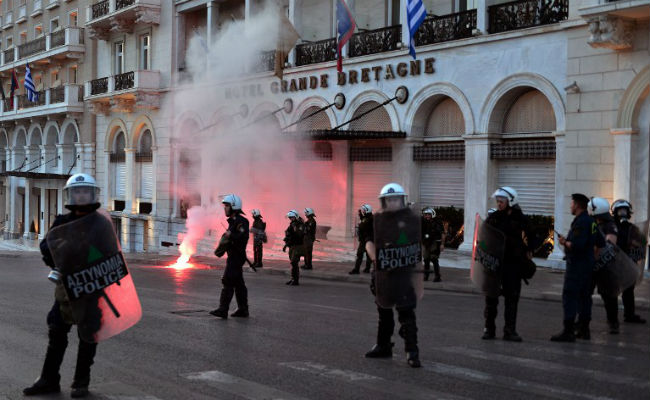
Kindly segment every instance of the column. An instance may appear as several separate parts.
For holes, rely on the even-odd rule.
[[[135,199],[134,181],[135,169],[135,156],[136,148],[125,148],[126,178],[125,197],[125,206],[124,213],[135,214],[137,213],[137,203]]]
[[[629,200],[631,196],[633,171],[632,170],[634,164],[633,145],[633,138],[638,132],[630,128],[620,129],[615,128],[610,130],[610,134],[614,135],[614,189],[613,198],[617,199],[621,198]],[[603,193],[604,198],[610,194]]]
[[[157,152],[158,148],[155,146],[151,146],[152,156],[152,173],[153,185],[151,203],[152,201],[152,210],[150,215],[153,216],[157,215],[157,192],[158,188],[157,185],[158,163],[158,157]]]
[[[178,178],[179,170],[180,165],[178,161],[179,157],[178,151],[177,140],[173,139],[170,139],[170,166],[172,174],[172,181],[170,187],[174,188],[170,194],[172,206],[171,218],[180,218],[178,187],[179,177]]]
[[[565,217],[569,211],[567,201],[569,193],[565,193],[565,145],[566,139],[565,132],[555,132],[556,151],[555,168],[555,196],[554,219],[554,230],[561,232],[568,232],[569,226],[567,223],[570,222]],[[555,267],[562,268],[566,267],[563,261],[564,255],[562,246],[560,244],[556,233],[554,233],[554,247],[553,251],[548,258],[556,263]]]
[[[39,230],[38,239],[40,240],[44,239],[45,235],[49,229],[45,222],[45,214],[47,202],[46,201],[47,191],[44,187],[40,187],[40,207],[41,213],[37,217],[39,220]]]
[[[105,149],[103,159],[104,163],[104,168],[103,183],[100,191],[100,195],[102,198],[102,205],[109,210],[113,210],[113,205],[111,197],[111,182],[110,177],[111,173],[110,164],[110,149]]]
[[[207,43],[209,48],[211,48],[214,39],[213,37],[216,33],[217,22],[219,17],[219,5],[211,0],[207,2],[207,18],[206,27]]]
[[[408,49],[409,44],[410,40],[410,34],[408,26],[407,7],[407,0],[400,0],[400,21],[402,34],[402,38],[401,42],[403,43],[403,47]]]
[[[289,0],[289,19],[292,24],[296,30],[300,33],[302,32],[299,22],[296,17],[297,15],[296,4],[296,0]],[[296,66],[296,51],[295,46],[291,50],[288,56],[288,63],[292,66]]]
[[[244,20],[245,26],[245,30],[248,30],[251,22],[252,1],[254,0],[245,0],[245,5],[244,14],[245,22]]]
[[[349,183],[350,179],[342,182],[339,178],[336,183],[343,183],[345,186],[333,188],[333,193],[340,193],[342,196],[333,196],[331,201],[335,202],[332,206],[332,210],[340,210],[343,212],[333,212],[332,230],[328,233],[328,238],[343,240],[350,237],[353,227],[348,227],[349,219],[348,212],[351,208],[350,204],[352,200],[348,192],[351,191]],[[350,168],[348,145],[348,141],[332,141],[332,167],[336,175],[349,177],[349,166]]]
[[[492,136],[487,134],[478,134],[474,135],[464,135],[465,143],[465,187],[464,200],[465,204],[464,213],[464,239],[462,244],[458,249],[462,251],[471,252],[473,243],[473,237],[475,226],[475,217],[477,212],[484,219],[486,218],[487,210],[494,205],[490,197],[496,188],[497,178],[497,163],[490,158],[490,143],[496,139]]]
[[[30,226],[31,222],[30,213],[31,193],[31,189],[32,185],[30,178],[25,178],[24,197],[24,213],[23,220],[24,222],[22,235],[24,239],[30,239]]]
[[[488,10],[488,0],[478,0],[477,7],[477,29],[480,34],[487,34],[489,26],[488,25],[489,21]]]
[[[417,170],[415,167],[414,169],[412,143],[405,140],[401,140],[392,142],[393,155],[392,170],[393,180],[403,186],[407,195],[407,202],[419,198],[419,174],[413,172]]]
[[[15,209],[16,185],[15,178],[8,175],[6,180],[7,186],[5,217],[6,218],[5,225],[5,238],[10,238],[12,233],[15,231]],[[6,151],[8,163],[7,164],[7,170],[12,170],[15,162],[14,158],[15,154],[11,149],[7,149]]]

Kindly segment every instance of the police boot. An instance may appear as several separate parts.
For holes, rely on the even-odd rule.
[[[609,333],[612,334],[619,334],[619,322],[617,321],[608,321]]]
[[[60,387],[59,383],[60,379],[59,369],[64,357],[65,351],[68,344],[67,331],[63,329],[59,329],[55,327],[51,327],[48,331],[48,345],[41,375],[37,381],[31,386],[23,390],[23,394],[28,396],[33,395],[52,393],[56,393],[60,392]]]
[[[60,393],[60,386],[58,381],[55,382],[46,380],[41,376],[32,386],[23,389],[23,394],[26,396],[41,395],[45,394]]]
[[[609,334],[619,334],[618,308],[618,297],[605,297],[603,299],[605,307],[609,329]]]
[[[212,315],[224,319],[228,319],[228,312],[230,303],[234,294],[234,288],[226,286],[225,285],[222,289],[220,296],[220,303],[219,308],[209,312]]]
[[[575,337],[578,338],[585,340],[590,340],[590,327],[589,329],[590,320],[579,320],[577,326],[575,330]]]
[[[518,334],[516,331],[516,322],[518,302],[518,298],[510,297],[506,297],[504,302],[505,304],[505,308],[504,312],[505,322],[503,340],[517,342],[521,342],[522,338]]]
[[[365,273],[369,273],[371,269],[371,263],[370,259],[367,259],[366,265],[363,271]]]
[[[646,322],[647,321],[640,316],[636,314],[633,315],[624,317],[624,322],[629,323],[645,324]]]
[[[291,264],[291,279],[287,284],[287,285],[294,286],[298,286],[299,284],[299,271],[298,264],[297,262]]]
[[[90,381],[90,369],[94,361],[94,357],[96,353],[97,343],[91,343],[80,340],[74,377],[72,385],[71,397],[76,398],[84,397],[89,394],[88,389]]]
[[[439,263],[437,259],[436,258],[433,262],[434,270],[434,278],[433,282],[441,282],[440,268]]]
[[[230,315],[232,317],[237,317],[248,318],[249,316],[247,289],[245,286],[244,286],[235,289],[235,295],[238,307],[237,310]]]
[[[574,332],[574,320],[564,320],[563,323],[564,327],[562,331],[556,335],[552,336],[550,340],[556,342],[575,342],[576,338]]]
[[[498,298],[490,298],[486,297],[486,303],[484,311],[485,325],[482,338],[484,340],[490,340],[495,338],[496,334],[496,327],[495,320],[497,316],[497,312]]]
[[[420,351],[416,350],[415,351],[411,351],[407,352],[407,363],[413,368],[417,368],[421,367],[421,363],[419,359],[419,352]]]
[[[430,260],[426,259],[424,261],[424,276],[423,280],[426,281],[428,281],[430,273]]]
[[[392,348],[394,345],[394,343],[389,343],[387,344],[375,344],[370,351],[365,354],[365,358],[392,358]]]

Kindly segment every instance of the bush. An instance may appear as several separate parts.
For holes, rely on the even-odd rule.
[[[554,237],[553,233],[554,225],[554,219],[552,216],[536,215],[528,215],[530,235],[529,241],[532,245],[534,249],[533,254],[534,257],[547,258],[552,253],[554,246]]]
[[[446,226],[448,232],[445,243],[445,247],[450,248],[457,249],[463,241],[464,219],[464,210],[460,208],[451,207],[435,207],[436,217],[441,219]]]

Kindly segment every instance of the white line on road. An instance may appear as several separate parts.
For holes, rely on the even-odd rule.
[[[288,303],[294,306],[309,306],[311,307],[325,309],[339,311],[345,311],[349,312],[365,314],[370,315],[376,315],[376,313],[370,313],[366,311],[357,309],[352,309],[341,307],[327,306],[319,304],[302,302],[291,299],[264,298],[264,301],[273,301],[277,302]]]
[[[646,381],[627,376],[612,374],[601,371],[575,367],[570,366],[554,362],[507,355],[461,347],[442,347],[438,350],[483,360],[501,362],[512,365],[517,365],[540,370],[547,372],[554,372],[562,374],[569,374],[573,376],[588,380],[594,380],[614,384],[638,387],[644,389],[650,388],[650,383]]]
[[[183,374],[181,376],[190,380],[201,381],[220,390],[248,399],[255,400],[267,399],[280,400],[306,400],[305,398],[289,393],[258,383],[247,380],[215,370]]]
[[[321,364],[305,361],[307,362],[288,362],[278,363],[282,366],[324,377],[334,379],[341,380],[366,389],[391,395],[397,398],[407,398],[412,400],[429,399],[447,399],[458,400],[467,398],[412,385],[384,379],[380,377],[370,375],[354,371],[331,368]]]

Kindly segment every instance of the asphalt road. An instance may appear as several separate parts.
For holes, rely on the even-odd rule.
[[[607,335],[603,307],[595,307],[591,341],[572,344],[553,344],[547,339],[561,328],[561,305],[556,302],[524,300],[520,303],[518,330],[525,342],[481,341],[483,299],[477,295],[427,291],[417,310],[421,358],[425,367],[413,370],[405,362],[402,339],[395,333],[395,354],[392,360],[370,360],[362,357],[375,341],[377,320],[374,302],[366,285],[351,283],[303,279],[300,287],[287,287],[283,276],[247,273],[252,318],[219,320],[206,313],[216,307],[220,286],[220,271],[212,269],[178,271],[134,264],[131,270],[145,312],[142,321],[133,328],[99,345],[90,388],[93,398],[120,399],[408,399],[647,399],[650,392],[650,327],[622,324],[621,335]],[[0,256],[1,301],[0,326],[0,398],[22,398],[21,390],[40,373],[47,340],[45,316],[53,300],[53,285],[46,280],[47,269],[35,254]],[[68,352],[61,371],[64,390],[58,398],[68,398],[76,354],[77,337],[72,330]],[[502,303],[498,323],[502,326]]]

